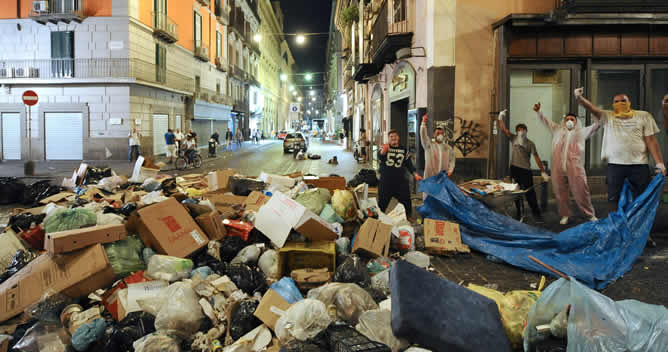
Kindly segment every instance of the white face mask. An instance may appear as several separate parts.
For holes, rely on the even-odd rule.
[[[519,131],[518,134],[519,137],[523,139],[524,138],[526,137],[526,131]]]
[[[572,130],[573,129],[575,125],[573,121],[572,120],[568,120],[566,123],[566,127],[570,130]]]
[[[444,140],[444,136],[442,135],[437,135],[439,136],[435,136],[437,137],[435,138],[438,143],[442,143]]]

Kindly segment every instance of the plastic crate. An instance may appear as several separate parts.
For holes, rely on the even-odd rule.
[[[330,352],[391,352],[391,349],[387,345],[377,342],[371,340],[350,326],[346,325],[336,325],[332,324],[326,331],[327,339],[330,346]]]

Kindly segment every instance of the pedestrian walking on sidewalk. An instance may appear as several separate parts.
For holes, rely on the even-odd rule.
[[[172,130],[168,128],[167,134],[166,132],[164,136],[166,145],[167,145],[167,155],[169,158],[167,162],[171,164],[173,161],[173,159],[177,157],[176,152],[175,136]]]
[[[128,158],[130,163],[140,156],[140,146],[141,134],[134,127],[128,136],[129,140],[129,147]]]
[[[177,151],[181,149],[182,148],[182,144],[184,140],[184,136],[182,132],[181,132],[179,128],[177,128],[175,133],[174,134]]]
[[[542,178],[545,182],[549,182],[549,177],[537,152],[535,145],[527,136],[528,129],[525,124],[518,124],[516,127],[516,134],[512,134],[507,128],[504,121],[507,110],[500,112],[498,117],[501,130],[508,136],[512,145],[511,170],[511,175],[514,181],[524,190],[529,190],[525,195],[533,214],[535,222],[543,222],[542,214],[538,205],[535,191],[533,188],[534,185],[530,158],[533,154],[536,163],[540,170]],[[517,218],[521,218],[522,199],[516,200]]]
[[[399,143],[399,135],[397,131],[392,129],[388,133],[389,144],[384,144],[378,152],[378,157],[380,162],[379,199],[379,207],[384,213],[392,197],[395,197],[405,208],[407,217],[410,217],[412,212],[412,206],[409,187],[410,183],[406,176],[406,170],[417,180],[423,179],[415,172],[415,168],[412,162],[411,157],[406,148]]]
[[[242,129],[237,129],[235,138],[236,140],[238,149],[241,148],[242,144],[243,136],[241,130]]]
[[[233,135],[230,129],[228,128],[225,135],[226,146],[226,150],[231,151],[232,149],[232,147]]]

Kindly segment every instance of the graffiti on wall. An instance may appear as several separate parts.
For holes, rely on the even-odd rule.
[[[479,149],[487,138],[487,133],[483,130],[483,126],[477,122],[465,119],[455,115],[454,119],[443,121],[435,121],[436,126],[444,129],[448,141],[453,148],[457,148],[461,152],[464,157]]]

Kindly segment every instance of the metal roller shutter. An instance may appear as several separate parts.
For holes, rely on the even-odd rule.
[[[21,160],[21,138],[20,117],[20,113],[1,113],[2,147],[2,160]]]
[[[164,136],[168,129],[168,115],[153,115],[153,149],[154,155],[165,155],[167,151]]]
[[[47,160],[83,160],[83,119],[81,113],[45,113],[45,154]]]

